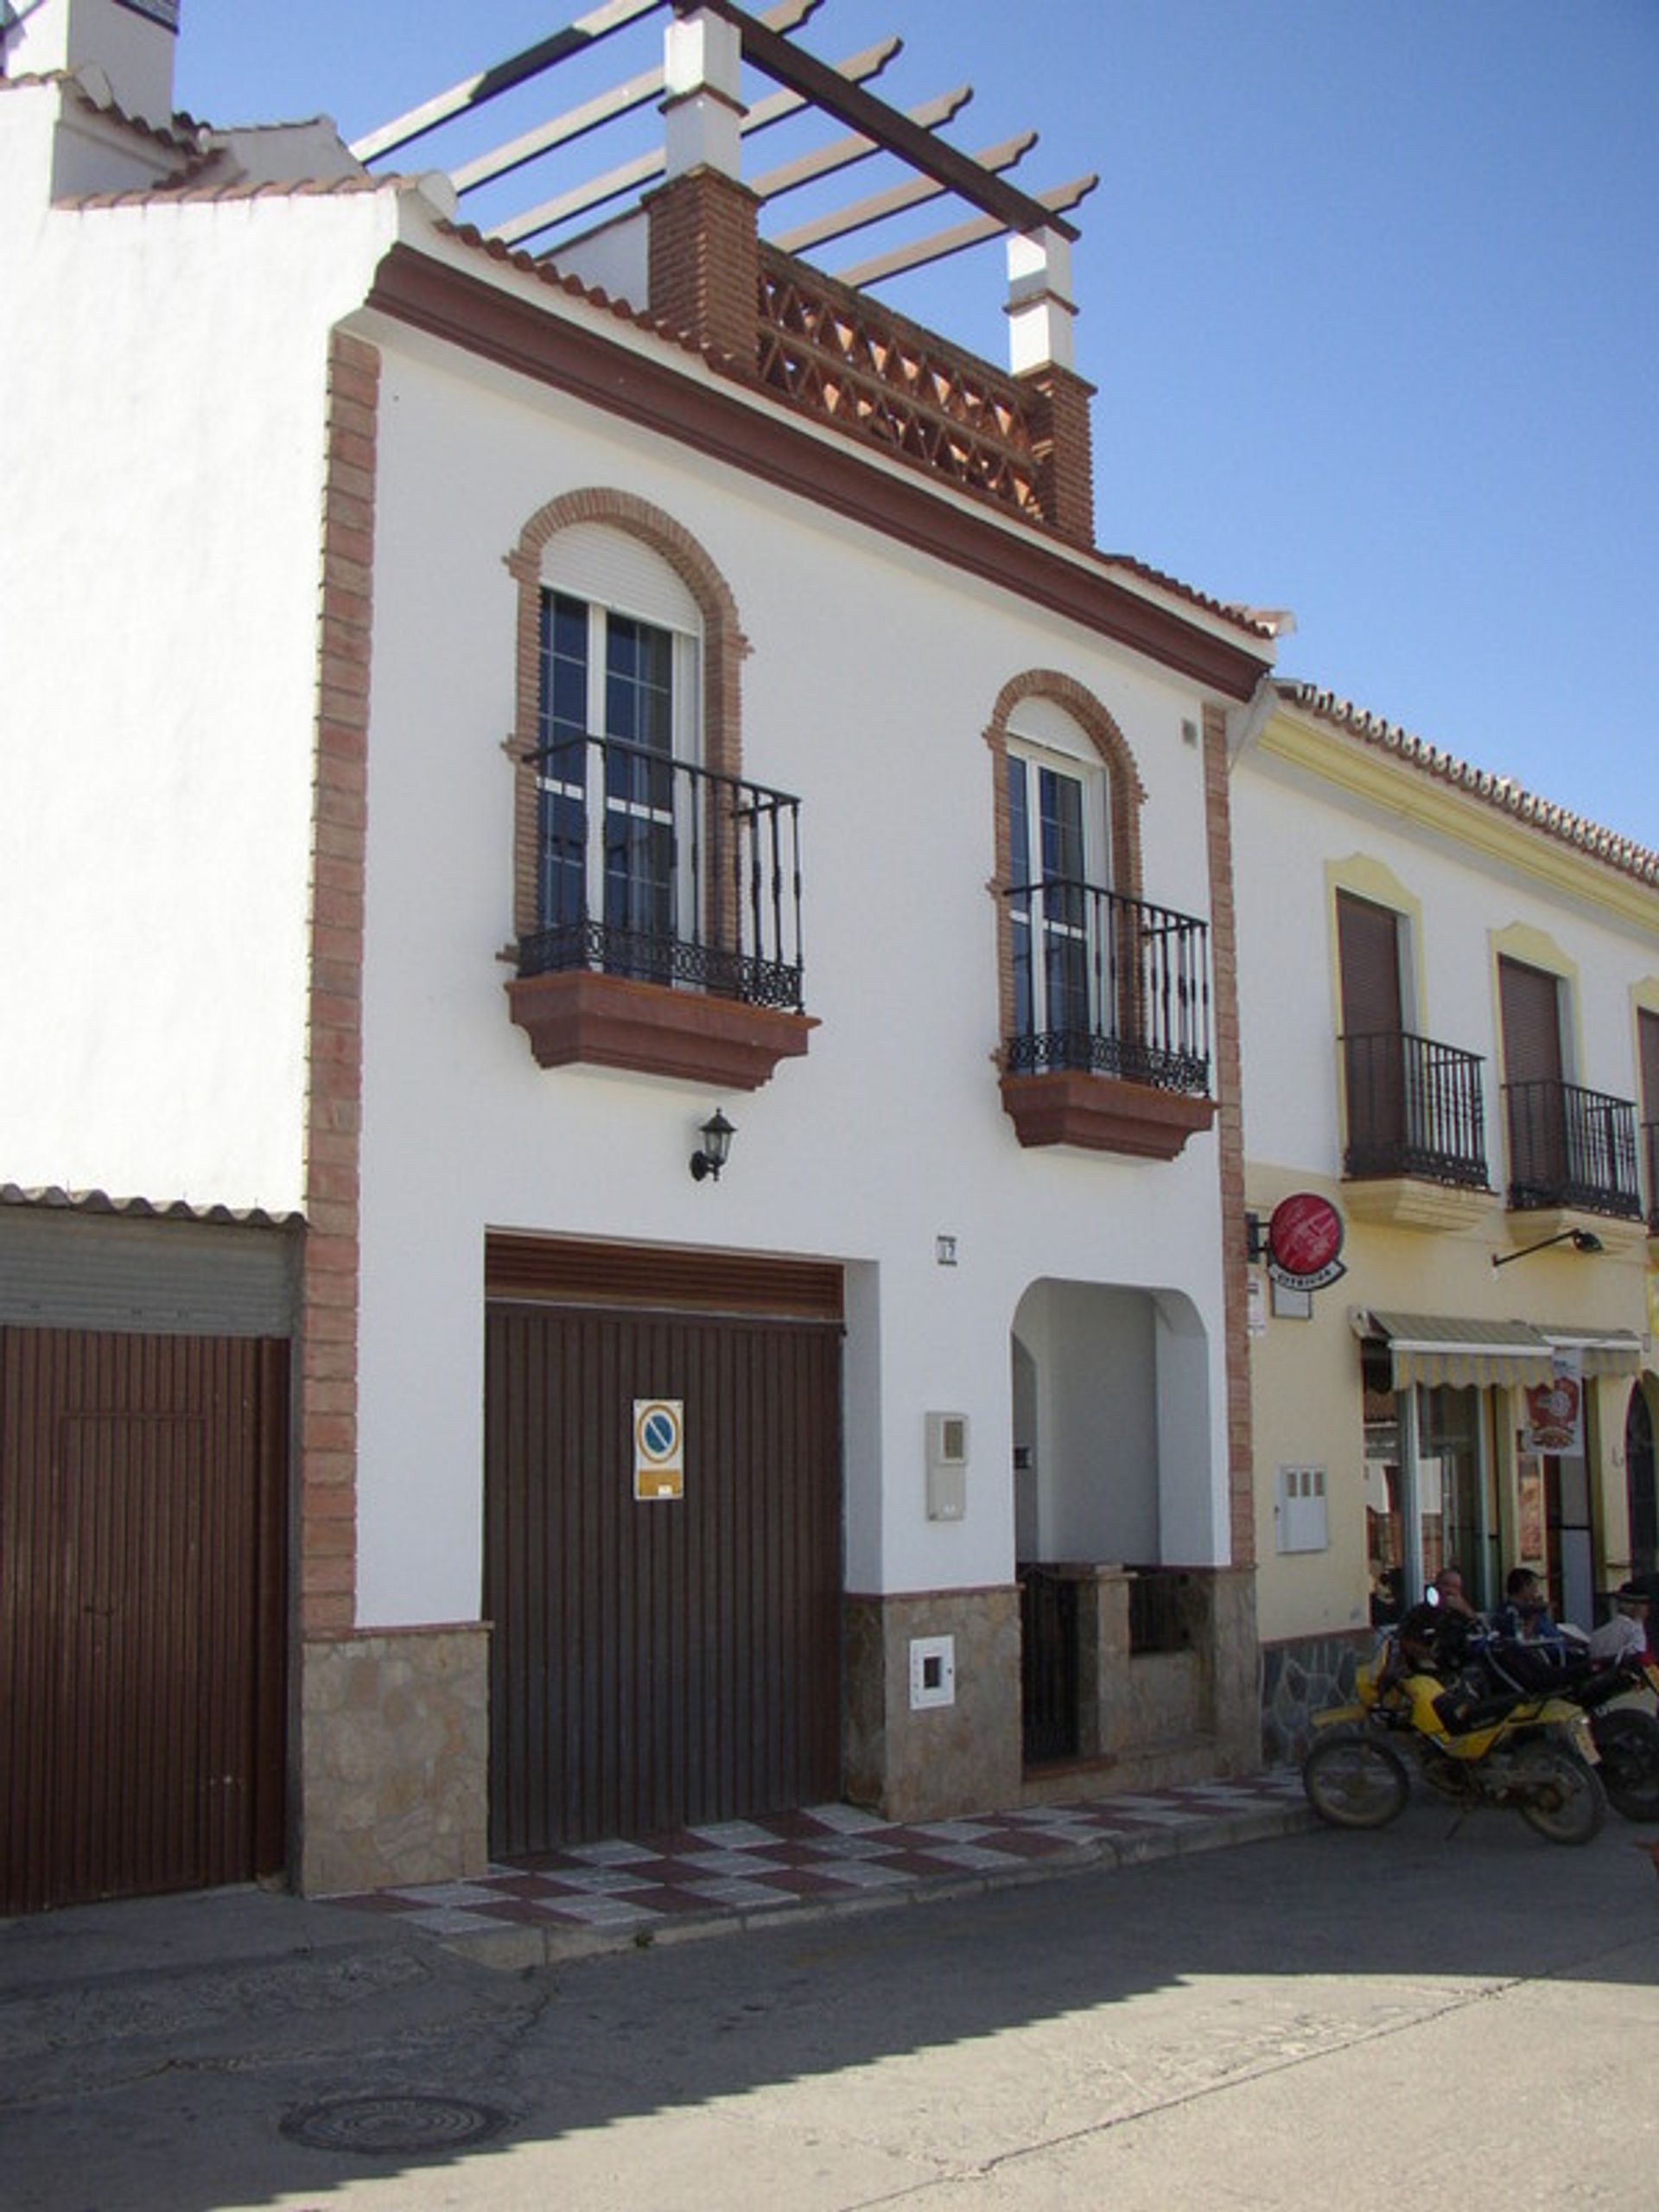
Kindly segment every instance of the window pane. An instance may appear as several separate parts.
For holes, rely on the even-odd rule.
[[[537,808],[537,890],[540,925],[544,930],[581,923],[588,926],[568,948],[571,957],[599,960],[611,971],[671,979],[673,944],[680,925],[676,895],[676,766],[674,763],[676,638],[669,629],[610,611],[568,593],[549,590],[543,594],[539,644],[541,682]],[[602,701],[594,705],[595,679],[603,683]]]
[[[1011,884],[1014,887],[1023,886],[1031,880],[1029,827],[1027,801],[1028,764],[1018,756],[1009,755],[1007,763],[1007,785],[1008,806]]]
[[[1085,880],[1083,824],[1083,786],[1080,779],[1045,768],[1039,771],[1043,869],[1045,878],[1062,878],[1077,883]]]
[[[554,738],[585,730],[588,720],[588,608],[582,603],[561,594],[543,596],[542,658],[543,743]]]
[[[1081,936],[1050,927],[1045,938],[1045,975],[1047,1005],[1046,1027],[1052,1031],[1085,1031],[1090,1027],[1085,943]]]
[[[607,733],[667,755],[672,746],[672,639],[667,632],[626,617],[611,613],[607,622],[606,696]]]
[[[586,749],[588,611],[584,604],[563,594],[543,594],[539,645],[541,676],[537,816],[538,824],[537,893],[538,921],[543,929],[578,921],[585,916],[587,811],[585,804]]]
[[[671,832],[662,823],[645,817],[610,810],[606,820],[605,892],[606,921],[610,927],[664,944],[671,938]],[[640,947],[613,946],[611,966],[630,972],[645,972],[652,963]]]

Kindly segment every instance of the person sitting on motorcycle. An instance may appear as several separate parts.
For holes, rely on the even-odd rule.
[[[1392,1641],[1396,1664],[1389,1670],[1395,1673],[1431,1672],[1435,1670],[1438,1632],[1440,1624],[1438,1609],[1425,1599],[1408,1609]]]
[[[1470,1621],[1478,1620],[1478,1615],[1465,1596],[1461,1572],[1454,1564],[1444,1567],[1434,1577],[1433,1586],[1440,1608],[1450,1617],[1457,1617]]]
[[[1547,1595],[1533,1569],[1517,1566],[1506,1577],[1506,1602],[1494,1611],[1491,1623],[1494,1632],[1505,1639],[1520,1642],[1540,1642],[1558,1644],[1564,1641],[1561,1630],[1550,1616]]]
[[[1480,1627],[1479,1618],[1464,1595],[1460,1572],[1453,1567],[1440,1570],[1423,1599],[1406,1612],[1395,1638],[1396,1657],[1391,1671],[1395,1674],[1427,1673],[1448,1677],[1461,1666],[1471,1636]]]
[[[1495,1685],[1515,1684],[1537,1692],[1553,1688],[1569,1669],[1574,1655],[1566,1634],[1549,1615],[1547,1593],[1533,1569],[1516,1566],[1506,1578],[1506,1602],[1493,1613],[1491,1626],[1497,1643],[1487,1647],[1482,1656]]]
[[[1611,1594],[1615,1611],[1610,1620],[1591,1634],[1588,1649],[1591,1658],[1599,1661],[1621,1659],[1628,1656],[1640,1659],[1647,1652],[1649,1605],[1646,1593],[1634,1582],[1627,1581]]]
[[[1427,1734],[1462,1732],[1490,1690],[1476,1657],[1485,1625],[1463,1594],[1460,1575],[1454,1567],[1437,1576],[1422,1599],[1408,1611],[1391,1643],[1378,1686],[1380,1692],[1395,1692],[1405,1702],[1412,1726]]]

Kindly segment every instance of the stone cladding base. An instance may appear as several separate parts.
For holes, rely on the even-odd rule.
[[[940,1818],[1018,1802],[1020,1783],[1020,1621],[1018,1590],[1009,1587],[879,1597],[849,1595],[843,1604],[843,1787],[848,1799],[894,1821]],[[952,1703],[913,1710],[911,1700],[911,1643],[948,1637],[953,1641],[954,1694]]]
[[[1364,1629],[1265,1645],[1262,1653],[1262,1748],[1264,1764],[1270,1767],[1300,1764],[1313,1738],[1312,1714],[1327,1707],[1351,1702],[1357,1669],[1376,1646],[1376,1630]]]
[[[308,1640],[302,1654],[299,1763],[299,1832],[292,1859],[301,1892],[322,1895],[468,1878],[487,1867],[488,1630],[480,1625],[338,1634]]]

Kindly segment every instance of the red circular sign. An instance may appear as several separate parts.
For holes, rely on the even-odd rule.
[[[1285,1198],[1275,1207],[1269,1224],[1268,1243],[1271,1257],[1287,1276],[1308,1277],[1320,1274],[1336,1261],[1342,1249],[1344,1230],[1341,1216],[1331,1201],[1313,1193],[1299,1193]]]

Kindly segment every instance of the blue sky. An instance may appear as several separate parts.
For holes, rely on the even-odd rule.
[[[967,79],[977,95],[945,135],[974,150],[1031,124],[1043,135],[1015,179],[1033,191],[1097,169],[1103,182],[1077,213],[1078,367],[1095,384],[1097,538],[1220,597],[1295,611],[1281,670],[1326,685],[1433,742],[1659,849],[1659,767],[1651,662],[1659,627],[1659,0],[827,0],[798,41],[831,60],[896,31],[906,44],[877,89],[903,105]],[[570,21],[586,0],[183,1],[178,104],[216,123],[329,113],[356,135]],[[996,360],[1005,359],[1001,251],[987,246],[880,296]],[[661,35],[653,23],[615,41],[572,88],[501,104],[485,143],[650,61]],[[584,174],[620,157],[601,140],[575,157]],[[439,165],[437,140],[402,157],[409,167]],[[842,183],[848,198],[884,181],[870,169]]]

